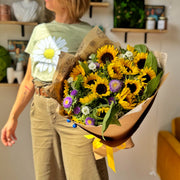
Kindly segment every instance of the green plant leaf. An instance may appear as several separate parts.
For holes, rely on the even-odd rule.
[[[146,67],[150,68],[151,67],[155,72],[157,75],[157,71],[158,65],[157,60],[153,53],[151,51],[148,55],[147,59],[146,59],[144,67]]]
[[[91,53],[93,54],[90,55],[90,59],[95,62],[96,60],[96,54]]]
[[[119,111],[117,107],[116,109],[114,102],[112,102],[110,106],[110,108],[106,114],[103,121],[102,128],[102,133],[104,133],[107,129],[112,120],[117,112]]]
[[[147,49],[146,45],[140,44],[138,45],[136,45],[134,46],[135,50],[139,52],[139,53],[143,53],[141,52],[146,53],[148,49]]]
[[[86,64],[81,61],[79,61],[79,63],[84,70],[87,75],[90,71],[87,64]]]
[[[82,85],[81,84],[83,81],[83,77],[80,75],[78,75],[78,79],[75,81],[73,83],[74,88],[78,90],[80,89]]]
[[[117,118],[112,118],[111,123],[111,124],[115,124],[121,126],[121,125]]]
[[[147,86],[146,87],[144,94],[144,95],[146,98],[151,97],[156,90],[160,82],[160,80],[163,74],[163,71],[161,71],[155,78],[149,81]]]

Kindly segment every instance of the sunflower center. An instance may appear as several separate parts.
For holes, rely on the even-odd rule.
[[[143,78],[147,79],[143,82],[148,83],[151,79],[151,78],[148,74],[142,77]]]
[[[100,113],[100,117],[103,118],[104,118],[104,117],[106,114],[104,111]]]
[[[112,68],[114,73],[118,73],[118,72],[117,68],[114,67]]]
[[[137,64],[139,69],[143,69],[144,67],[144,66],[146,59],[140,59]]]
[[[96,92],[99,94],[105,94],[107,91],[107,87],[103,84],[98,84],[96,88]]]
[[[90,80],[90,82],[89,80],[87,84],[90,85],[95,84],[95,80]]]
[[[127,97],[123,100],[129,102]]]
[[[102,61],[105,65],[106,61],[110,61],[110,62],[114,59],[112,54],[107,52],[108,53],[103,54],[101,58]]]
[[[55,53],[54,49],[47,49],[44,51],[44,55],[46,59],[52,59],[53,58]]]
[[[129,84],[128,82],[127,87],[130,89],[131,93],[134,93],[136,90],[137,89],[135,84]]]

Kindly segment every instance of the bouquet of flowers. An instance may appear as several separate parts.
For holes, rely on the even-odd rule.
[[[107,44],[97,49],[97,52],[92,54],[86,59],[82,61],[78,61],[78,63],[71,71],[68,79],[64,81],[64,93],[63,106],[66,114],[68,114],[72,120],[80,124],[97,126],[102,124],[102,132],[104,133],[110,124],[120,125],[118,119],[138,105],[153,95],[159,84],[161,78],[163,74],[163,70],[159,67],[155,55],[144,45],[136,45],[132,48],[129,44],[125,50],[120,47],[116,49],[114,45],[109,45]]]
[[[62,53],[60,56],[59,63],[55,73],[52,85],[47,91],[54,98],[60,103],[61,107],[60,113],[66,116],[66,115],[79,126],[102,140],[103,143],[112,146],[116,146],[128,140],[137,129],[143,120],[150,108],[156,95],[158,89],[164,78],[163,74],[165,62],[167,58],[166,54],[158,52],[152,52],[144,45],[136,45],[133,47],[129,45],[124,49],[118,44],[109,40],[102,31],[95,27],[86,35],[77,53],[73,55],[66,53]]]

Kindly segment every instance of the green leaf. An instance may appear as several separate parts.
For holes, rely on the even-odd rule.
[[[147,59],[146,59],[144,67],[146,67],[150,68],[151,67],[155,72],[157,75],[157,71],[158,65],[157,60],[153,53],[151,51],[148,55]]]
[[[84,70],[87,75],[90,71],[87,64],[86,64],[81,61],[79,61],[79,63]]]
[[[117,112],[119,111],[117,107],[116,109],[114,102],[112,102],[110,106],[110,108],[106,114],[103,121],[102,128],[102,133],[104,133],[107,129],[112,120]]]
[[[121,126],[121,125],[117,118],[112,118],[111,123],[111,124],[115,124]]]
[[[137,45],[134,46],[135,50],[139,52],[139,53],[143,53],[141,52],[146,53],[148,49],[147,48],[145,45],[141,44]]]
[[[78,75],[78,79],[74,82],[73,83],[74,88],[78,90],[80,89],[82,85],[81,84],[83,81],[83,77],[80,75]]]
[[[96,61],[96,54],[92,54],[91,53],[90,58],[92,61]]]
[[[161,78],[163,74],[163,71],[161,71],[155,78],[150,81],[149,81],[144,93],[145,97],[151,97],[155,91],[156,91],[159,84]]]

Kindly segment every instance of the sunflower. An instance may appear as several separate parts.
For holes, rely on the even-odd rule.
[[[107,79],[103,78],[98,78],[94,85],[93,85],[91,89],[95,96],[102,98],[103,96],[107,96],[110,95],[110,91],[109,82]]]
[[[73,80],[77,80],[78,77],[76,77],[80,74],[84,77],[85,76],[85,72],[81,65],[76,65],[73,69],[71,73],[70,72],[70,77],[74,78],[73,79]]]
[[[139,93],[142,87],[141,82],[138,80],[134,80],[128,79],[126,80],[125,81],[125,87],[130,89],[131,94],[136,95]]]
[[[99,76],[98,77],[97,73],[93,73],[89,74],[86,78],[86,75],[84,78],[84,86],[85,88],[89,88],[94,84],[95,84],[96,81]]]
[[[81,120],[79,120],[75,117],[77,116],[72,116],[72,120],[77,123],[85,125],[85,123]]]
[[[139,69],[135,66],[134,66],[132,61],[128,60],[122,60],[121,58],[122,66],[122,70],[123,74],[128,75],[135,75],[139,73]]]
[[[145,64],[146,58],[147,60],[148,53],[138,53],[136,57],[135,55],[134,61],[135,65],[140,69],[143,69]]]
[[[69,86],[67,80],[64,80],[64,92],[63,90],[64,96],[62,97],[64,97],[68,96],[69,88]]]
[[[98,63],[102,64],[100,63],[106,64],[106,61],[108,61],[112,62],[116,60],[117,58],[118,50],[116,49],[115,48],[113,45],[104,45],[104,46],[98,49],[97,52],[97,59]]]
[[[130,93],[130,89],[128,88],[124,88],[121,93],[119,93],[115,96],[118,98],[119,102],[119,103],[123,108],[128,110],[133,109],[136,105],[136,103],[134,103],[135,99],[134,101],[134,96]]]
[[[96,97],[96,95],[92,93],[90,94],[88,94],[88,95],[84,97],[79,99],[80,103],[84,104],[88,104],[92,102]]]
[[[154,70],[150,67],[151,68],[145,67],[145,69],[142,69],[139,76],[138,75],[138,79],[140,79],[145,86],[150,80],[151,80],[156,77],[156,72],[155,74]]]
[[[96,115],[101,118],[105,118],[104,117],[108,111],[109,109],[109,107],[102,107],[97,109],[97,114]]]
[[[118,63],[110,63],[107,68],[108,73],[111,78],[120,79],[121,79],[123,75],[120,68],[120,64]]]

